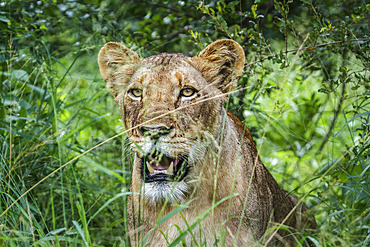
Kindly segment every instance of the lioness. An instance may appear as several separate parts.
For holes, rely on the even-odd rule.
[[[306,211],[306,205],[297,206],[298,198],[283,191],[260,160],[249,130],[230,112],[224,108],[228,93],[235,89],[237,82],[243,71],[245,57],[243,49],[234,40],[224,39],[210,44],[196,56],[192,57],[176,53],[164,53],[141,59],[137,54],[120,43],[108,42],[100,51],[98,60],[101,74],[119,107],[122,120],[135,154],[132,176],[131,190],[134,194],[128,198],[129,222],[131,244],[137,245],[143,241],[151,246],[166,246],[174,241],[185,241],[187,246],[198,245],[253,246],[257,241],[271,245],[294,244],[293,230],[307,226],[308,222],[300,217],[299,211]],[[288,230],[271,231],[265,235],[266,229],[281,222]],[[310,227],[316,227],[313,220]],[[178,207],[186,203],[185,207]]]

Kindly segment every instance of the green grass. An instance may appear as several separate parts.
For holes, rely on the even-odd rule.
[[[63,89],[45,85],[36,88],[33,76],[17,76],[27,72],[10,70],[4,74],[12,86],[1,92],[6,117],[2,121],[1,137],[3,141],[1,148],[1,229],[0,242],[6,246],[65,246],[88,246],[125,245],[125,197],[129,181],[130,153],[126,150],[127,140],[121,135],[116,135],[123,131],[118,120],[117,110],[105,89],[102,79],[88,79],[72,69],[55,77],[55,81],[65,79]],[[314,87],[315,81],[320,81],[320,76],[314,74],[302,80],[300,74],[304,73],[301,67],[292,65],[290,70],[273,72],[270,76],[261,80],[262,85],[269,83],[270,77],[281,78],[285,85],[267,95],[262,93],[259,100],[264,103],[245,110],[249,127],[260,129],[254,132],[265,139],[256,139],[263,160],[283,188],[298,194],[311,207],[319,226],[316,235],[310,237],[319,246],[345,246],[351,243],[360,246],[368,242],[369,203],[369,187],[368,182],[369,168],[368,157],[369,133],[358,131],[370,112],[341,114],[338,118],[337,130],[321,153],[317,154],[318,145],[324,136],[319,131],[328,127],[324,122],[329,122],[332,115],[330,110],[315,109],[316,113],[307,112],[307,103],[329,108],[336,105],[324,98],[315,98],[307,88]],[[178,244],[210,213],[211,209],[200,214],[198,220],[188,223],[188,230],[181,233],[170,246]],[[315,123],[302,122],[306,114],[322,114]],[[45,72],[45,68],[41,66],[28,74],[39,74],[38,70]],[[52,64],[50,68],[59,67],[59,61]],[[285,106],[278,110],[277,101]],[[158,224],[169,218],[171,214],[165,216]],[[302,142],[313,147],[302,147]],[[361,135],[354,138],[355,131]],[[201,247],[207,242],[197,243]],[[150,240],[144,236],[144,242]],[[343,144],[348,145],[348,149],[344,148]],[[27,87],[28,83],[35,86]],[[173,213],[179,213],[180,208]]]

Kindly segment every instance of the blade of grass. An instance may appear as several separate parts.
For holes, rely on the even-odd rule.
[[[229,199],[238,195],[237,193],[234,193],[222,199],[210,207],[205,211],[201,214],[196,217],[194,222],[187,231],[185,231],[178,236],[169,246],[170,247],[176,246],[181,240],[185,238],[185,237],[189,232],[189,230],[193,230],[196,226],[206,218],[210,212],[212,210],[223,202]]]

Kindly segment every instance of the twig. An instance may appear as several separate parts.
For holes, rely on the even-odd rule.
[[[182,11],[179,9],[172,7],[159,3],[154,5],[157,6],[161,8],[167,9],[175,12],[183,14],[188,17],[194,18],[194,16],[190,14],[186,13],[183,12],[185,11]]]
[[[231,40],[232,38],[228,32],[217,19],[217,18],[207,11],[204,6],[201,6],[201,10],[202,8],[203,12],[206,12],[212,19],[214,21],[218,24],[220,30],[227,34],[227,35]]]
[[[340,98],[338,106],[334,113],[334,117],[330,124],[329,129],[322,142],[321,143],[319,148],[317,152],[315,153],[317,154],[321,153],[322,150],[324,146],[328,140],[329,136],[330,136],[333,129],[339,113],[342,107],[343,102],[345,97],[344,98],[345,93],[346,81],[347,83],[348,76],[343,80],[342,87],[341,98]],[[344,66],[346,60],[344,57],[343,61],[342,62],[342,66]],[[345,56],[346,53],[344,51],[343,55]]]
[[[337,44],[341,44],[345,42],[368,41],[370,40],[370,38],[365,38],[361,39],[355,39],[340,41],[330,42],[313,46],[311,46],[300,48],[293,49],[286,51],[286,53],[297,52],[304,50],[313,50],[319,47],[323,47],[325,46]],[[264,61],[265,60],[273,58],[281,54],[275,54],[264,58],[262,58],[258,60],[251,63],[246,63],[246,67],[247,65],[248,67],[254,64],[256,64]]]
[[[334,117],[330,125],[329,129],[322,142],[317,152],[315,153],[317,154],[321,153],[321,152],[329,137],[333,129],[337,118],[340,111],[342,107],[342,103],[343,103],[345,96],[344,98],[346,82],[345,80],[343,83],[341,97],[337,108],[335,112],[334,113]]]
[[[370,68],[365,68],[365,69],[354,71],[353,71],[344,78],[344,80],[346,80],[351,76],[353,75],[351,74],[359,73],[367,71],[370,71]],[[328,91],[327,94],[331,93],[337,90],[337,89],[340,85],[340,84],[338,85],[334,88]]]

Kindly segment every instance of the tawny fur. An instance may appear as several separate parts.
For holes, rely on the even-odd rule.
[[[315,221],[300,217],[308,209],[303,203],[293,211],[299,201],[297,197],[288,194],[282,190],[260,160],[249,130],[231,113],[225,110],[224,105],[227,99],[227,93],[235,89],[237,81],[242,74],[245,58],[243,49],[233,40],[219,40],[206,47],[198,56],[192,57],[181,54],[162,53],[142,59],[133,51],[118,43],[107,43],[101,50],[99,56],[100,71],[110,91],[119,105],[123,122],[135,153],[132,177],[131,191],[139,194],[128,197],[129,225],[131,244],[137,246],[147,233],[152,230],[146,243],[151,246],[168,246],[164,234],[170,243],[179,236],[178,226],[183,232],[187,230],[187,224],[191,225],[206,211],[221,200],[235,193],[237,194],[212,209],[200,223],[184,238],[189,247],[194,240],[200,242],[206,240],[207,245],[214,245],[223,231],[226,235],[222,240],[226,246],[253,246],[258,241],[263,243],[271,236],[265,233],[268,228],[282,222],[291,228],[293,233],[296,228],[300,231],[308,227],[315,228]],[[173,201],[159,200],[154,202],[141,193],[143,189],[143,179],[141,175],[140,160],[153,146],[172,157],[177,157],[180,153],[189,155],[190,172],[183,182],[187,189],[183,196]],[[154,142],[143,135],[138,128],[144,126],[165,126],[173,131]],[[279,230],[268,245],[294,245],[293,238],[285,231]],[[182,204],[190,202],[189,206],[158,226],[157,221]],[[179,96],[183,87],[190,87],[197,90],[197,94],[189,98]],[[142,90],[141,98],[129,97],[128,92],[133,88]]]

